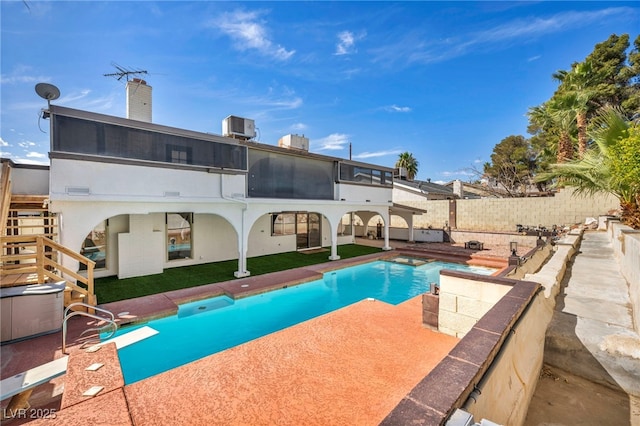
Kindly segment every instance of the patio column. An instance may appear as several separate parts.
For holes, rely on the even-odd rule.
[[[409,227],[409,231],[408,242],[414,242],[414,225],[413,214],[410,214],[408,220],[407,220]]]
[[[384,224],[384,245],[381,249],[387,251],[392,250],[392,248],[389,244],[389,236],[390,226],[389,222],[390,222],[389,218],[387,217]]]
[[[338,231],[339,225],[341,218],[341,216],[336,219],[334,215],[328,216],[330,215],[325,215],[329,222],[331,229],[331,255],[327,258],[330,260],[339,260],[340,256],[337,253],[337,247]]]
[[[389,251],[387,250],[392,250],[392,248],[389,244],[390,221],[390,216],[389,211],[387,208],[386,211],[380,212],[378,213],[382,216],[384,223],[384,245],[381,250]]]
[[[234,271],[234,277],[239,278],[250,276],[250,272],[247,269],[247,257],[248,239],[248,235],[251,227],[246,225],[246,205],[242,209],[242,219],[240,229],[237,233],[238,237],[238,246],[239,250],[238,263],[238,271]]]

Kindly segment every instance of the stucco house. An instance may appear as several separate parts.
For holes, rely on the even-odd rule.
[[[370,218],[381,223],[385,249],[389,249],[390,214],[402,215],[409,224],[416,210],[392,204],[394,169],[308,152],[308,139],[296,135],[284,137],[278,146],[253,141],[251,132],[252,120],[230,116],[222,122],[223,135],[203,133],[151,123],[151,91],[144,81],[136,79],[127,84],[127,119],[49,104],[43,115],[50,123],[50,167],[13,164],[13,194],[38,194],[47,199],[47,213],[57,218],[56,242],[96,262],[94,277],[117,275],[122,278],[161,273],[166,268],[237,259],[236,277],[248,276],[247,257],[330,246],[329,260],[339,259],[336,246],[355,242],[354,216],[364,223],[363,235],[367,235]],[[82,270],[76,259],[66,257],[61,261],[69,271]]]

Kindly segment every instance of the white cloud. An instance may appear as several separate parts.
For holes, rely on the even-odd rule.
[[[2,139],[2,137],[0,137],[0,147],[5,147],[9,146],[9,143]]]
[[[541,55],[538,55],[531,57],[527,59],[527,62],[532,62],[537,60],[541,58]]]
[[[312,141],[313,146],[315,151],[332,150],[338,150],[345,149],[349,142],[349,135],[345,134],[338,133],[334,133],[324,138]]]
[[[38,159],[47,157],[47,155],[43,153],[32,151],[33,152],[28,152],[26,155],[27,158],[36,158]]]
[[[462,170],[450,171],[446,171],[439,173],[442,175],[446,177],[457,176],[475,176],[473,175],[475,174],[468,170],[460,169]]]
[[[306,124],[302,123],[296,123],[289,127],[293,131],[303,131],[307,129],[308,127]]]
[[[300,108],[303,104],[303,99],[298,96],[295,96],[295,92],[287,88],[280,90],[276,90],[270,87],[266,94],[262,96],[249,96],[245,98],[244,102],[251,105],[257,106],[270,107],[271,109],[284,110],[288,110]]]
[[[386,106],[383,108],[387,111],[392,112],[411,112],[412,110],[411,108],[406,106],[402,107],[398,106],[394,104],[395,105]]]
[[[217,19],[210,22],[210,25],[220,30],[235,41],[235,46],[239,51],[254,50],[265,56],[284,61],[294,55],[295,50],[288,50],[280,45],[274,43],[270,38],[264,21],[258,18],[264,13],[256,11],[252,12],[237,10],[238,11],[223,14]]]
[[[560,33],[574,32],[606,20],[627,19],[638,15],[637,10],[629,7],[613,7],[594,11],[566,11],[543,17],[530,16],[525,18],[513,20],[484,30],[471,33],[461,33],[454,37],[434,41],[425,36],[421,30],[417,29],[408,32],[398,42],[371,50],[374,55],[373,61],[390,65],[399,62],[437,63],[465,55],[470,52],[481,50],[486,51],[499,50],[516,43],[527,42],[533,39],[553,34]],[[539,59],[535,57],[529,60]]]
[[[111,94],[95,98],[91,97],[92,91],[89,89],[83,89],[61,97],[56,103],[65,104],[75,108],[97,111],[103,111],[111,109],[115,101],[115,95]]]
[[[356,41],[363,39],[366,35],[366,33],[362,32],[357,35],[350,31],[343,31],[339,33],[338,32],[337,37],[339,41],[336,46],[335,55],[346,55],[351,54],[357,52],[355,45]]]
[[[39,75],[34,75],[32,67],[24,65],[19,65],[13,68],[9,74],[0,74],[0,84],[32,84],[42,82],[46,82],[50,81],[50,77]]]
[[[380,157],[390,155],[397,155],[403,152],[402,150],[396,149],[394,150],[389,150],[373,152],[365,152],[355,155],[352,156],[352,158],[357,159],[366,159]]]

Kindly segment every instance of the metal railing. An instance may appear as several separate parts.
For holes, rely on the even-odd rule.
[[[105,338],[110,338],[117,331],[118,325],[112,312],[104,309],[95,307],[81,302],[71,303],[65,310],[62,328],[62,353],[67,354],[66,349],[67,321],[73,317],[79,315],[91,318],[100,321],[104,321],[113,326],[113,330],[110,335]],[[107,318],[83,311],[70,311],[75,307],[89,308],[106,314],[111,318]],[[106,327],[96,327],[83,331],[82,335],[88,331],[99,331]]]

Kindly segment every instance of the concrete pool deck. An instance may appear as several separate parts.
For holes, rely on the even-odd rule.
[[[416,297],[397,306],[366,300],[347,307],[127,386],[123,386],[55,413],[55,424],[163,425],[168,424],[198,425],[203,424],[318,424],[379,424],[396,405],[457,343],[458,339],[432,331],[421,325],[421,297]],[[35,424],[51,424],[51,419],[34,419]],[[32,350],[39,346],[36,340],[31,346]]]
[[[397,306],[378,301],[366,300],[133,384],[119,387],[108,386],[109,391],[61,410],[62,389],[68,390],[74,384],[64,383],[64,375],[36,388],[30,401],[33,406],[54,410],[56,424],[123,424],[148,425],[159,424],[378,424],[413,387],[447,355],[459,339],[432,331],[422,325],[422,304],[419,296]],[[225,293],[240,296],[316,279],[323,270],[355,264],[386,256],[382,253],[299,269],[204,286],[102,305],[121,317],[121,323],[173,314],[179,303]],[[2,346],[2,378],[7,377],[61,356],[61,332]],[[85,355],[76,339],[91,321],[77,316],[70,321],[68,345],[71,358]],[[31,418],[12,419],[5,424],[51,424],[51,418]]]

